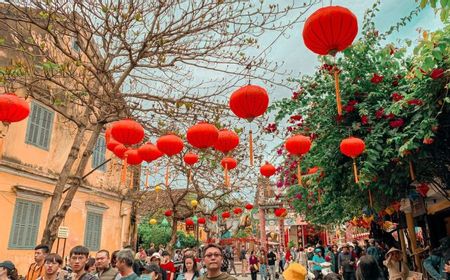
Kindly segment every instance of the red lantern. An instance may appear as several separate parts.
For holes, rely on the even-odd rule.
[[[10,123],[14,122],[18,122],[23,120],[29,116],[30,111],[29,104],[22,98],[17,96],[13,93],[6,93],[1,95],[0,96],[0,122]]]
[[[198,219],[198,224],[205,224],[206,223],[206,219],[202,217],[201,217],[199,218]]]
[[[301,168],[301,156],[309,151],[311,147],[311,141],[309,137],[301,135],[295,135],[287,139],[285,143],[285,147],[286,149],[290,154],[299,156],[299,159],[297,167],[297,176],[299,184],[302,185]]]
[[[310,16],[305,23],[303,31],[303,38],[306,46],[312,51],[320,55],[325,55],[329,54],[334,56],[337,52],[346,49],[353,41],[357,34],[358,29],[357,18],[350,10],[339,6],[330,6],[319,9]],[[338,115],[342,115],[342,109],[339,85],[339,70],[335,67],[333,67],[335,82],[336,99]]]
[[[144,137],[144,128],[137,122],[133,120],[129,119],[124,119],[126,120],[121,120],[116,122],[112,125],[111,132],[112,137],[119,142],[125,145],[133,145],[141,142]]]
[[[172,214],[172,210],[166,210],[164,213],[165,216],[168,217],[172,216],[173,212]]]
[[[151,162],[158,159],[159,158],[164,155],[155,145],[149,142],[146,143],[140,147],[138,149],[139,156],[145,161],[150,163]]]
[[[233,210],[234,214],[238,215],[242,213],[243,212],[241,208],[236,208]]]
[[[189,218],[185,220],[185,224],[188,226],[193,226],[194,225],[194,221],[191,219]]]
[[[249,84],[240,88],[233,93],[230,98],[229,104],[230,108],[234,114],[240,118],[247,119],[248,121],[252,121],[255,118],[264,114],[268,107],[269,101],[269,97],[266,90],[259,86]],[[253,166],[253,141],[252,130],[250,130],[249,138],[250,160],[250,165]]]
[[[287,214],[287,210],[284,208],[278,208],[274,210],[274,213],[276,217],[285,217]]]
[[[120,146],[120,143],[112,138],[111,137],[109,141],[106,141],[107,144],[106,145],[108,150],[112,151],[113,153],[114,151],[114,150],[119,144]]]
[[[276,170],[274,166],[270,164],[266,161],[266,163],[262,166],[260,168],[260,173],[264,176],[268,178],[275,174],[276,172]]]
[[[310,16],[305,22],[303,32],[303,37],[305,45],[313,52],[320,55],[334,55],[339,51],[343,51],[350,45],[351,45],[358,32],[358,25],[356,16],[348,9],[340,6],[327,6],[319,9]]]
[[[162,152],[165,154],[170,157],[181,152],[184,146],[184,144],[181,138],[175,135],[171,134],[169,135],[161,136],[157,141],[157,148]]]
[[[128,148],[124,146],[126,145],[120,144],[118,144],[114,149],[113,153],[119,158],[124,160],[125,154],[128,150]]]
[[[213,222],[217,222],[218,220],[218,216],[216,215],[212,215],[211,217],[210,215],[210,220]]]
[[[189,165],[193,165],[198,162],[199,157],[198,156],[197,154],[193,153],[186,153],[183,158],[184,162]]]
[[[143,160],[142,159],[139,155],[138,150],[136,149],[129,149],[131,150],[126,151],[124,155],[125,155],[127,162],[127,164],[132,165],[137,165],[141,164]]]
[[[364,150],[365,148],[365,144],[363,140],[355,137],[350,137],[341,141],[340,145],[340,149],[343,154],[353,159],[353,166],[355,181],[357,183],[359,182],[358,175],[357,167],[356,164],[356,160],[355,158],[359,156]]]
[[[426,197],[428,192],[430,188],[429,188],[428,184],[424,183],[421,184],[416,187],[416,191],[423,197]]]
[[[253,205],[249,203],[247,204],[246,204],[245,208],[248,210],[252,210],[253,209]]]
[[[223,212],[222,215],[221,215],[224,220],[227,220],[225,219],[230,218],[230,216],[231,216],[229,212]]]
[[[200,149],[211,147],[216,143],[218,136],[219,132],[217,128],[213,125],[205,122],[200,123],[195,125],[191,127],[187,130],[187,141],[193,146]]]
[[[105,140],[107,144],[112,138],[111,133],[112,128],[110,125],[105,131]]]
[[[236,168],[237,164],[237,161],[234,159],[230,157],[226,157],[221,160],[221,165],[223,166],[224,170],[225,185],[229,187],[230,183],[228,172],[230,170]]]
[[[239,136],[233,131],[227,129],[223,129],[219,131],[219,132],[217,141],[214,146],[215,149],[225,154],[234,149],[239,145]]]

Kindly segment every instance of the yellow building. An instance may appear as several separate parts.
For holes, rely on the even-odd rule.
[[[52,194],[58,176],[68,155],[76,129],[73,125],[56,112],[37,101],[28,99],[32,111],[25,121],[11,124],[8,129],[0,123],[0,142],[4,142],[0,156],[0,211],[3,217],[0,229],[0,261],[10,260],[16,264],[20,275],[26,274],[29,264],[33,262],[33,248],[40,243],[45,225]],[[64,255],[68,255],[71,248],[80,244],[88,247],[92,253],[100,249],[114,250],[121,249],[123,245],[130,243],[130,223],[131,201],[125,200],[120,185],[120,167],[116,160],[112,160],[88,176],[76,194],[63,223],[68,231]],[[106,148],[104,136],[100,135],[84,175],[113,155]],[[59,240],[58,253],[62,256],[64,240]],[[57,245],[55,241],[52,251],[56,252]]]

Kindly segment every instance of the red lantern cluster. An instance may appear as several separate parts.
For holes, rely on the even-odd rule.
[[[173,213],[172,210],[166,210],[164,213],[165,216],[168,217],[172,216]]]
[[[198,224],[202,224],[202,225],[206,223],[206,219],[202,217],[198,218]]]
[[[142,159],[139,155],[138,150],[136,149],[130,149],[124,153],[124,155],[127,161],[127,164],[132,165],[137,165],[141,164],[143,160]]]
[[[22,121],[29,116],[30,110],[29,105],[24,99],[19,97],[12,93],[6,93],[1,95],[0,96],[0,122],[10,123]]]
[[[145,161],[150,163],[156,160],[164,155],[155,145],[149,142],[146,143],[140,147],[138,149],[139,156]]]
[[[244,211],[240,208],[235,208],[233,211],[235,215],[239,215]]]
[[[248,210],[252,210],[253,209],[253,205],[249,203],[247,204],[246,204],[245,208]]]
[[[113,152],[118,158],[123,159],[125,158],[125,154],[128,150],[128,148],[123,144],[118,143],[115,147],[113,151]]]
[[[231,217],[230,213],[228,212],[223,212],[221,215],[224,220],[225,220]]]
[[[225,129],[223,129],[219,131],[217,140],[215,144],[214,143],[214,148],[219,151],[220,151],[225,154],[236,148],[239,144],[239,138],[237,134],[233,131]]]
[[[143,140],[144,136],[144,128],[137,122],[130,119],[126,119],[115,122],[112,126],[111,130],[111,134],[112,138],[121,143],[125,145],[132,145],[137,144]]]
[[[276,172],[276,168],[271,164],[267,162],[262,166],[260,168],[260,173],[264,176],[268,178],[275,174]]]
[[[193,146],[200,149],[208,148],[213,146],[216,142],[218,138],[219,132],[217,128],[213,125],[205,122],[203,122],[193,126],[188,129],[187,134],[187,141]]]

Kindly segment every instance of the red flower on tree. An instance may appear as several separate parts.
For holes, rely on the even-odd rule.
[[[385,115],[386,120],[387,119],[391,119],[395,118],[395,115],[393,113],[389,113],[391,114]]]
[[[440,68],[435,68],[437,69],[433,69],[430,75],[430,77],[434,80],[442,78],[444,74],[444,69]]]
[[[277,128],[277,127],[276,123],[269,123],[264,129],[266,132],[271,133],[276,132]]]
[[[368,116],[366,115],[362,115],[361,118],[361,124],[366,125],[368,124]]]
[[[423,141],[423,143],[429,145],[433,143],[434,141],[434,139],[432,138],[424,138]]]
[[[371,82],[374,84],[378,84],[382,82],[383,80],[383,76],[381,75],[379,75],[375,73],[371,79]]]
[[[419,106],[423,105],[423,101],[420,99],[413,99],[406,102],[410,105],[415,105]]]
[[[384,115],[384,108],[382,108],[378,109],[375,113],[376,119],[381,119]]]
[[[396,120],[390,122],[389,124],[392,128],[396,128],[400,127],[404,125],[404,120],[400,118]]]
[[[397,102],[403,99],[404,97],[400,94],[396,92],[394,92],[391,96],[391,97],[393,100],[393,101]]]

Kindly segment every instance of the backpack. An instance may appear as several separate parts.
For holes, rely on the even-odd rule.
[[[222,272],[228,272],[229,262],[228,258],[224,257],[226,258],[223,258],[221,269]]]

